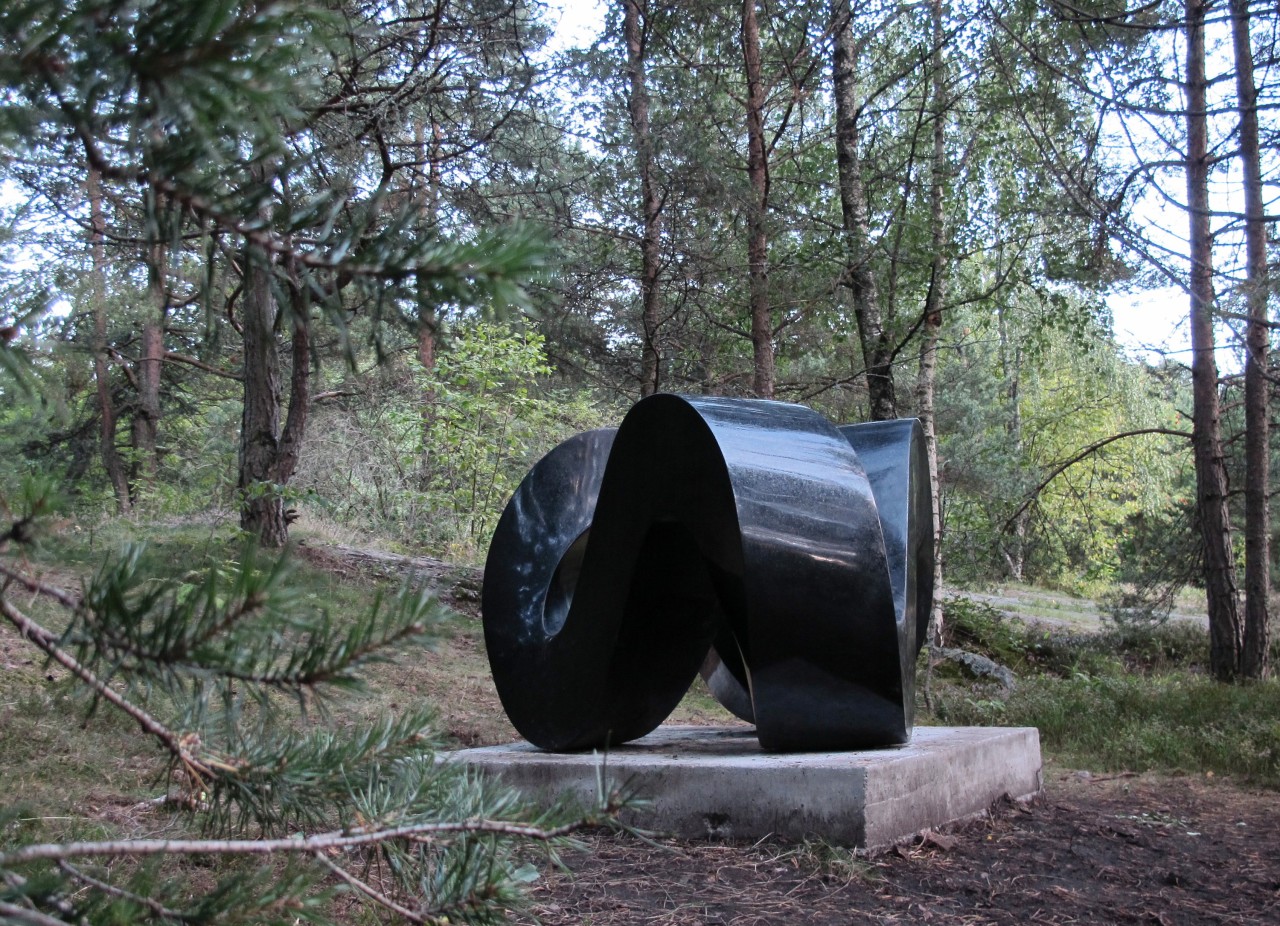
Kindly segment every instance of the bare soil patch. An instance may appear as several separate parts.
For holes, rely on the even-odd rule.
[[[564,855],[565,870],[550,869],[533,891],[531,910],[520,922],[546,924],[688,924],[815,924],[1067,924],[1259,924],[1280,922],[1280,841],[1275,796],[1212,780],[1114,777],[1084,779],[1069,773],[1053,781],[1043,797],[1029,805],[1000,804],[982,819],[953,826],[869,858],[856,858],[827,846],[763,842],[752,845],[706,844],[615,835],[590,837],[582,850]]]

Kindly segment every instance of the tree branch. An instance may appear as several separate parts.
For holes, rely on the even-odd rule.
[[[187,771],[195,783],[203,783],[204,779],[213,775],[212,769],[190,752],[180,735],[169,729],[144,710],[126,699],[103,682],[91,671],[58,645],[56,636],[18,610],[4,597],[0,595],[0,614],[16,627],[21,635],[78,677],[99,696],[119,709],[138,723],[142,730],[158,740],[164,747]]]
[[[1153,434],[1161,434],[1186,438],[1190,440],[1193,436],[1190,432],[1166,428],[1147,428],[1132,430],[1113,435],[1090,444],[1075,455],[1063,462],[1053,467],[1047,477],[1040,482],[1025,498],[1015,511],[1006,520],[1001,529],[1003,533],[1012,529],[1017,518],[1033,504],[1041,492],[1054,480],[1072,466],[1114,442],[1129,437]]]
[[[240,374],[222,369],[189,356],[166,350],[163,355],[163,360],[183,363],[212,374],[233,380],[242,381],[244,377]]]
[[[321,852],[316,852],[313,857],[351,887],[376,903],[416,924],[426,924],[429,920],[421,914],[397,903],[393,900],[333,862]]]
[[[154,916],[182,921],[190,921],[196,918],[168,908],[156,900],[123,889],[93,877],[82,871],[63,859],[56,862],[60,869],[72,878],[106,894],[128,900],[150,910]]]
[[[67,922],[37,911],[7,902],[0,901],[0,917],[10,922],[21,924],[30,924],[30,926],[67,926]]]
[[[34,861],[106,856],[139,858],[161,855],[220,855],[251,856],[296,853],[312,855],[332,849],[349,849],[379,844],[394,839],[428,842],[435,838],[467,834],[487,834],[543,841],[550,841],[599,824],[599,817],[590,816],[556,827],[546,827],[495,820],[475,819],[461,821],[413,823],[379,829],[337,830],[299,838],[208,840],[184,839],[122,840],[28,845],[0,855],[0,866],[6,867]],[[619,808],[611,803],[599,810],[602,815],[609,816]]]
[[[59,588],[42,583],[10,568],[0,562],[0,574],[10,581],[15,582],[33,593],[51,598],[67,609],[75,611],[81,607],[81,601]]]

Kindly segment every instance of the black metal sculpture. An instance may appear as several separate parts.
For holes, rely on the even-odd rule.
[[[714,695],[737,715],[754,722],[762,748],[768,751],[842,750],[905,743],[912,727],[915,661],[932,599],[932,512],[920,424],[910,419],[836,428],[807,407],[755,400],[659,395],[638,402],[616,430],[587,431],[559,445],[533,467],[507,506],[494,534],[485,568],[483,603],[485,636],[495,684],[511,722],[532,744],[552,751],[618,745],[652,731],[673,710],[701,668]]]

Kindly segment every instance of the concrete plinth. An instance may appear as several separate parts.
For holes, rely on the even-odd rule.
[[[601,771],[613,786],[622,785],[652,802],[627,820],[644,829],[692,838],[754,839],[773,834],[790,838],[819,837],[835,843],[871,848],[892,844],[920,831],[979,814],[1002,796],[1025,799],[1041,790],[1041,759],[1036,728],[916,727],[910,744],[886,749],[837,753],[763,754],[750,727],[664,726],[642,739],[608,751],[607,757],[597,753],[558,754],[542,752],[526,743],[462,750],[451,755],[485,773],[496,775],[538,800],[568,793],[588,805],[596,799]]]

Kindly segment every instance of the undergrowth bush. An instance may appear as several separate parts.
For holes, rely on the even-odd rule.
[[[1079,674],[1066,679],[1045,674],[1024,679],[1014,691],[1006,692],[987,686],[948,686],[936,690],[932,704],[936,719],[943,724],[1036,726],[1045,746],[1068,762],[1102,770],[1158,771],[1228,774],[1273,787],[1280,786],[1280,682],[1233,686],[1182,670],[1159,675],[1125,674],[1094,676]]]
[[[455,329],[431,373],[404,370],[367,383],[341,406],[317,411],[294,484],[306,494],[304,510],[309,520],[328,520],[452,558],[470,560],[483,548],[506,502],[530,466],[556,444],[577,432],[617,423],[582,393],[562,394],[545,385],[550,372],[541,335],[500,324],[474,321]]]
[[[1109,666],[1119,671],[1148,673],[1176,669],[1196,670],[1204,666],[1208,659],[1208,640],[1206,630],[1197,623],[1189,621],[1171,621],[1165,624],[1116,626],[1099,632],[1051,632],[1043,634],[1034,644],[1035,659],[1044,670],[1067,676],[1078,673],[1103,674],[1102,667]]]
[[[958,681],[943,674],[929,692],[933,719],[942,724],[1037,726],[1045,748],[1067,762],[1095,769],[1230,774],[1258,784],[1280,788],[1280,682],[1225,686],[1207,677],[1208,639],[1203,624],[1185,620],[1112,622],[1099,632],[1026,624],[985,603],[954,596],[943,603],[949,643],[995,660],[1015,670],[1019,681],[1012,691],[986,682]]]
[[[1011,619],[990,604],[961,596],[952,596],[943,601],[945,644],[980,654],[1012,668],[1020,667],[1025,661],[1029,644],[1027,627],[1022,622]]]
[[[1196,622],[1181,620],[1115,623],[1100,631],[1068,629],[1022,622],[983,602],[957,596],[944,600],[944,617],[948,644],[984,655],[1023,674],[1047,673],[1065,677],[1081,674],[1093,676],[1135,671],[1150,672],[1171,669],[1197,669],[1208,660],[1208,639],[1204,628]]]

